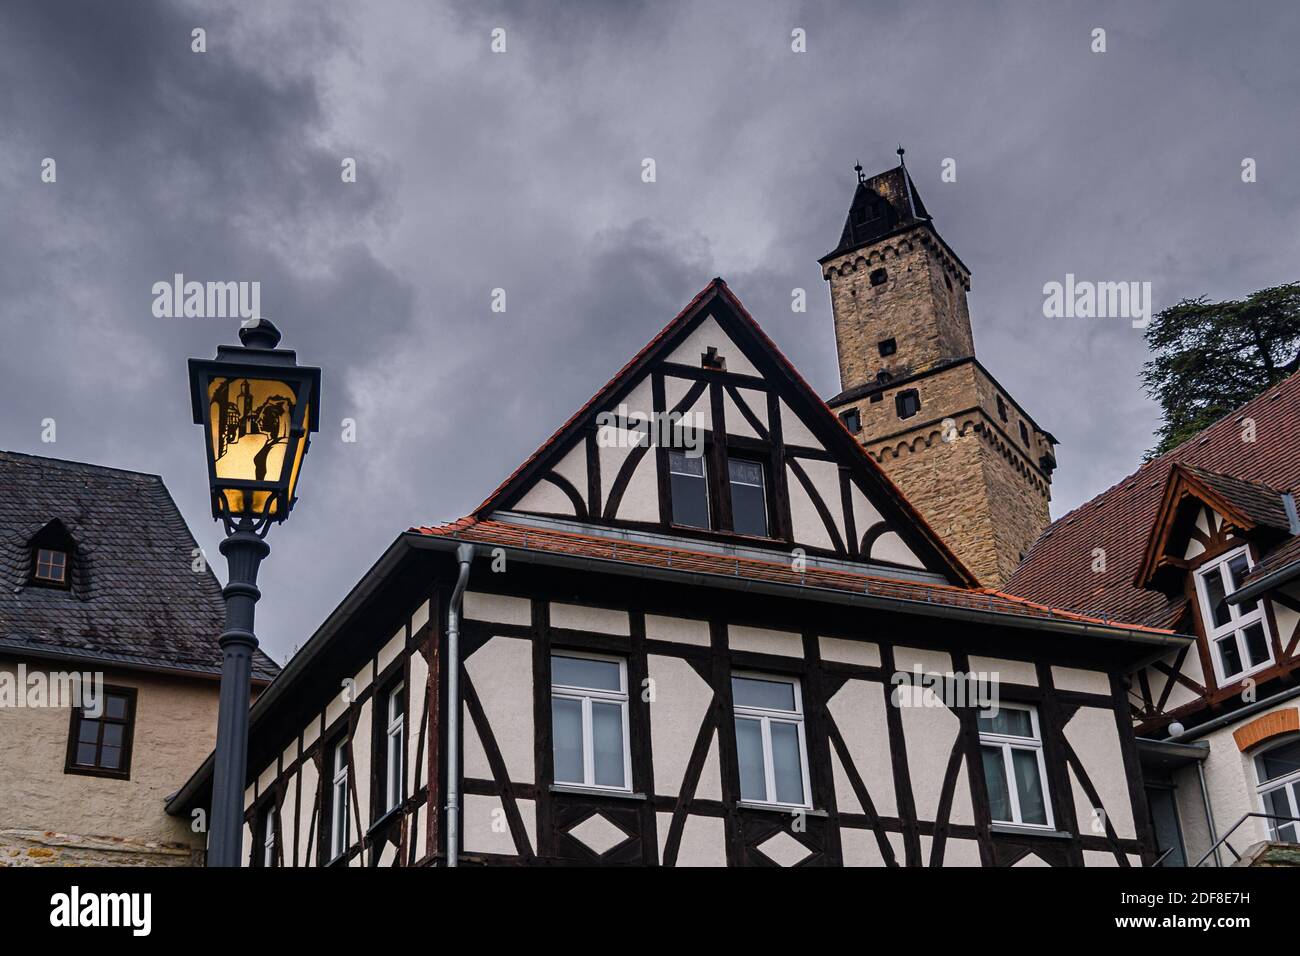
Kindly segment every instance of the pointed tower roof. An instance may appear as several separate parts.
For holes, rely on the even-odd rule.
[[[920,223],[930,223],[931,218],[901,157],[902,150],[900,146],[900,164],[894,168],[867,178],[862,175],[862,166],[855,166],[858,176],[858,181],[838,246],[819,261],[823,262],[850,250]]]

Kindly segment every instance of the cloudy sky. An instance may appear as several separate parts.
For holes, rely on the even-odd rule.
[[[1188,296],[1234,297],[1300,277],[1300,131],[1295,108],[1300,7],[1291,2],[996,3],[568,2],[203,3],[7,0],[0,15],[0,329],[0,448],[160,473],[211,556],[220,535],[208,513],[199,428],[190,424],[184,359],[235,340],[236,320],[154,318],[151,286],[171,278],[260,281],[262,307],[304,362],[325,368],[323,413],[292,522],[272,532],[258,632],[278,661],[304,640],[401,529],[464,515],[712,277],[721,274],[823,396],[839,390],[828,298],[815,260],[836,244],[851,195],[855,159],[871,173],[893,165],[898,141],[940,231],[973,271],[971,308],[979,357],[1061,444],[1052,511],[1057,516],[1123,477],[1149,446],[1158,415],[1137,384],[1145,346],[1126,320],[1043,319],[1043,283],[1065,278],[1151,281],[1156,309]],[[793,288],[808,289],[808,312],[790,311]],[[357,183],[341,182],[343,158],[356,158]],[[1258,182],[1240,181],[1244,157],[1256,159]],[[341,419],[356,419],[357,442],[341,441]],[[56,159],[57,182],[40,181],[44,158]],[[939,180],[944,158],[956,160],[957,182]],[[492,289],[506,289],[506,313],[491,311]],[[1106,53],[1091,53],[1093,29],[1106,30]],[[205,29],[207,53],[191,51],[193,28]],[[655,159],[657,182],[642,182],[642,159]],[[806,52],[791,51],[792,30],[806,31]],[[42,420],[53,418],[57,441],[42,442]],[[491,51],[496,28],[505,30],[505,53]]]

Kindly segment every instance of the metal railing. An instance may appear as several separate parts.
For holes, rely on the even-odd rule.
[[[1220,846],[1224,846],[1232,853],[1235,860],[1240,861],[1242,857],[1228,841],[1229,837],[1244,823],[1250,818],[1260,818],[1275,822],[1280,821],[1286,823],[1300,823],[1300,817],[1279,816],[1260,812],[1252,812],[1244,815],[1227,831],[1193,867],[1198,869],[1217,851]],[[1294,842],[1292,841],[1279,841],[1283,842]]]

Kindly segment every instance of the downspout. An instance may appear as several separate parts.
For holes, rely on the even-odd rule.
[[[1205,778],[1203,761],[1197,761],[1197,768],[1202,798],[1206,814],[1206,819],[1212,844],[1216,867],[1222,866],[1219,854],[1217,831],[1214,820],[1211,803]]]
[[[460,728],[461,708],[459,675],[461,666],[460,657],[459,635],[463,596],[467,585],[474,553],[474,545],[463,543],[457,547],[456,554],[460,569],[448,608],[447,653],[448,682],[447,723],[446,840],[446,866],[457,867],[460,838]]]

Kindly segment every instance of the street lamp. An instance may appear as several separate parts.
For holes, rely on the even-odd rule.
[[[228,582],[222,592],[226,603],[226,627],[219,640],[223,655],[210,822],[208,866],[240,866],[252,656],[257,644],[253,626],[255,605],[261,594],[255,582],[261,560],[270,552],[264,538],[271,524],[286,520],[295,502],[295,489],[311,432],[318,431],[320,369],[297,366],[295,352],[277,348],[281,334],[268,319],[255,319],[244,323],[239,332],[241,346],[219,346],[215,360],[188,360],[194,423],[203,425],[213,517],[223,522],[227,536],[219,548],[228,560]]]

